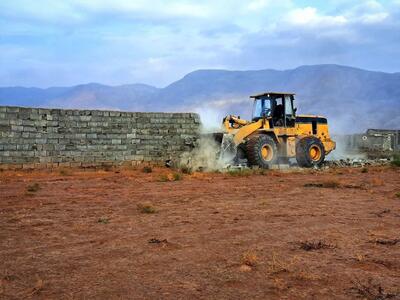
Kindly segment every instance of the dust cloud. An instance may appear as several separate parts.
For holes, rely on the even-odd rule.
[[[186,168],[192,171],[212,171],[221,170],[224,166],[219,159],[220,148],[220,144],[214,141],[211,137],[205,136],[201,136],[197,143],[196,147],[190,152],[184,153],[181,158],[179,164],[181,168]]]
[[[221,116],[221,112],[211,108],[200,108],[195,111],[200,115],[202,125],[200,134],[200,138],[196,143],[195,148],[189,153],[185,153],[182,155],[179,163],[180,167],[184,167],[194,171],[200,170],[207,171],[220,171],[224,169],[232,162],[234,155],[232,149],[228,149],[233,145],[229,135],[224,135],[221,143],[214,138],[213,133],[222,133],[222,122],[223,116]],[[226,147],[228,151],[223,151]]]
[[[349,159],[350,160],[365,159],[367,158],[365,153],[364,153],[359,149],[354,148],[350,150],[347,147],[346,139],[344,135],[334,135],[330,137],[336,142],[336,149],[331,152],[331,153],[327,155],[326,160],[332,161],[335,160],[345,160]]]
[[[349,134],[354,134],[355,128],[358,128],[362,125],[358,123],[357,118],[352,118],[347,115],[341,115],[340,114],[333,116],[328,116],[329,132],[332,140],[336,141],[336,149],[332,151],[328,156],[327,154],[326,160],[350,160],[365,159],[366,157],[365,153],[360,149],[355,148],[349,149],[347,144],[348,140],[347,138]]]

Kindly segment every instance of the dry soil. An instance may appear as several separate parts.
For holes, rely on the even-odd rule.
[[[364,298],[369,299],[400,298],[400,169],[385,167],[373,167],[366,169],[345,168],[322,171],[288,172],[268,171],[263,174],[236,173],[232,174],[202,173],[173,175],[174,171],[160,168],[145,174],[142,169],[98,171],[70,170],[22,172],[10,171],[0,173],[0,299],[122,299],[334,299]]]

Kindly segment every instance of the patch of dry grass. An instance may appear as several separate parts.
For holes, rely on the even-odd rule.
[[[325,241],[321,240],[316,240],[318,241],[308,241],[300,242],[300,249],[307,251],[311,251],[323,249],[331,249],[335,248],[335,246],[327,243]]]
[[[164,182],[179,181],[183,179],[183,175],[180,173],[170,173],[168,174],[161,174],[158,180],[160,182]]]
[[[248,169],[243,169],[245,170],[236,169],[238,170],[230,170],[226,173],[229,175],[233,177],[247,177],[253,174],[252,170]]]
[[[180,169],[180,171],[184,174],[192,175],[191,174],[193,173],[191,168],[190,168],[186,166],[182,166]]]
[[[246,177],[254,175],[264,175],[268,174],[268,169],[256,168],[254,169],[238,169],[230,170],[226,173],[229,175],[233,177]]]
[[[60,169],[59,172],[60,175],[63,176],[71,176],[72,174],[71,170],[67,169]]]
[[[34,183],[32,184],[31,184],[26,187],[26,191],[30,193],[34,193],[40,190],[40,185],[38,183]]]
[[[258,258],[257,254],[253,251],[249,250],[249,251],[244,252],[241,257],[241,263],[250,267],[255,267],[258,263]]]
[[[44,288],[44,281],[38,277],[37,278],[37,279],[34,287],[30,290],[29,295],[29,296],[33,296],[39,294]]]
[[[173,181],[178,181],[183,179],[183,178],[182,174],[178,173],[174,173],[173,176]]]
[[[142,168],[142,172],[145,173],[152,173],[153,170],[152,169],[150,166],[145,166]]]
[[[365,255],[360,253],[356,253],[354,256],[354,259],[359,262],[362,262],[366,260],[366,256]]]
[[[385,290],[380,283],[376,283],[370,278],[365,282],[357,279],[352,281],[353,287],[350,289],[355,292],[358,296],[368,300],[376,300],[393,299],[397,299],[397,298],[400,294],[399,292],[389,292],[385,291]]]
[[[272,274],[276,274],[285,272],[289,272],[291,268],[291,266],[295,263],[296,259],[295,257],[290,263],[284,261],[280,258],[274,253],[273,252],[271,260],[269,262],[268,267],[268,271]]]
[[[169,180],[168,176],[166,174],[162,174],[161,176],[160,174],[158,181],[161,182],[168,182]]]
[[[157,211],[152,205],[148,204],[140,204],[140,202],[137,206],[137,208],[140,213],[147,214],[153,214],[157,212]]]
[[[104,217],[100,218],[99,218],[97,222],[103,224],[108,224],[109,223],[109,219]]]
[[[308,183],[304,184],[304,187],[308,187],[325,188],[338,188],[341,186],[339,181],[333,180],[326,180],[328,181],[318,182]]]

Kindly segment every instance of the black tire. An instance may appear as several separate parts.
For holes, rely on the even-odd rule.
[[[273,138],[267,135],[258,135],[251,138],[247,143],[246,149],[248,161],[251,166],[258,166],[266,169],[277,163],[278,155],[277,146]]]
[[[322,143],[319,138],[313,137],[306,137],[298,141],[296,147],[296,159],[300,167],[304,167],[309,168],[316,166],[320,166],[323,162],[325,158],[325,151],[324,147]]]

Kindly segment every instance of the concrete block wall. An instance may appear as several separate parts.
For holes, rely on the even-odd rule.
[[[180,156],[184,151],[190,151],[199,136],[200,119],[198,115],[193,113],[152,113],[130,112],[87,110],[73,110],[30,108],[0,106],[0,168],[36,168],[43,167],[48,168],[61,166],[84,167],[106,165],[137,164],[143,162],[162,163],[168,159],[174,159]]]

